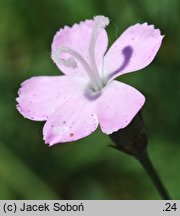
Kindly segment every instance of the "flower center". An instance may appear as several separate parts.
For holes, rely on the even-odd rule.
[[[53,52],[52,57],[52,58],[56,64],[61,64],[67,67],[69,67],[73,69],[77,68],[77,61],[81,64],[89,77],[91,81],[92,86],[94,90],[94,91],[98,91],[102,89],[103,87],[103,81],[98,71],[95,58],[95,47],[97,40],[99,32],[102,28],[105,28],[109,23],[109,19],[106,17],[101,15],[99,16],[95,16],[94,19],[94,24],[91,35],[90,40],[88,52],[89,56],[89,65],[88,63],[81,55],[81,54],[74,50],[68,47],[63,47],[59,48]],[[70,57],[66,59],[62,58],[63,53],[69,54],[71,56]]]

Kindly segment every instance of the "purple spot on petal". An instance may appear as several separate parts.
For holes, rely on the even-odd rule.
[[[73,137],[75,135],[72,133],[70,133],[70,137]]]
[[[112,77],[126,68],[129,63],[132,56],[133,50],[131,46],[127,46],[123,48],[122,53],[124,57],[124,61],[118,69],[110,74],[108,78],[108,80],[112,78]]]

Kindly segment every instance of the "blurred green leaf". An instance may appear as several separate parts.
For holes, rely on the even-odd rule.
[[[19,159],[4,145],[0,142],[0,150],[1,154],[0,159],[0,178],[1,178],[10,185],[20,198],[27,199],[55,199],[59,198],[56,194],[56,193],[52,191],[48,185],[44,182]],[[3,187],[3,184],[1,184],[1,187]]]

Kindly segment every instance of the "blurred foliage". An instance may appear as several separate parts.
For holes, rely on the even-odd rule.
[[[180,117],[179,107],[180,103],[180,65],[179,61],[180,51],[180,30],[179,26],[180,14],[180,4],[179,0],[90,0],[38,0],[0,0],[0,116],[0,199],[159,199],[160,197],[154,189],[150,181],[140,166],[134,159],[115,151],[108,146],[111,142],[107,136],[98,129],[94,134],[79,141],[68,145],[57,145],[50,148],[43,143],[42,136],[43,123],[24,119],[17,111],[15,107],[16,103],[17,91],[22,81],[32,76],[45,75],[57,75],[59,71],[50,59],[50,47],[53,36],[59,28],[92,17],[97,14],[103,14],[110,17],[112,24],[107,28],[110,45],[124,29],[137,22],[146,22],[154,24],[165,36],[162,46],[156,58],[151,65],[140,72],[125,75],[120,79],[140,90],[146,97],[147,101],[143,109],[144,119],[149,135],[149,149],[150,155],[156,166],[159,173],[174,199],[180,199],[179,185],[180,179],[180,152],[179,139]]]

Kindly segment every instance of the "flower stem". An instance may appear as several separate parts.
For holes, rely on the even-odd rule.
[[[166,189],[161,180],[152,163],[149,157],[147,152],[145,152],[142,157],[136,157],[137,159],[140,163],[150,178],[154,186],[157,190],[162,198],[162,199],[166,200],[170,200],[170,197]]]
[[[115,144],[110,146],[128,155],[132,156],[137,159],[145,170],[157,190],[161,196],[163,200],[170,200],[170,198],[163,184],[150,159],[149,158],[147,151],[148,143],[148,138],[147,133],[145,129],[141,112],[139,112],[127,127],[111,134],[109,136],[113,142]]]

